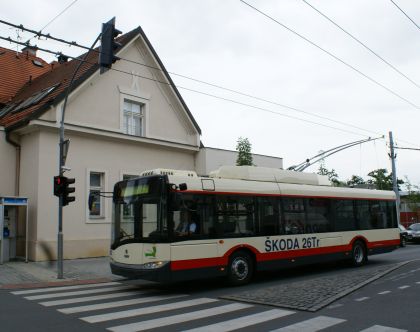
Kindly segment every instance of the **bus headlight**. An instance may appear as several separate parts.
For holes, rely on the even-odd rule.
[[[156,262],[151,262],[143,264],[143,268],[146,269],[156,269],[161,267],[167,263],[168,262],[158,261]]]

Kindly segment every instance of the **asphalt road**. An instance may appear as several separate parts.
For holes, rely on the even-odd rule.
[[[278,307],[255,303],[227,300],[223,297],[242,292],[250,292],[274,288],[280,285],[302,285],[302,297],[308,289],[303,286],[317,280],[334,280],[338,285],[349,272],[354,273],[355,269],[341,263],[318,265],[301,268],[259,274],[251,284],[241,287],[228,287],[220,280],[210,280],[180,283],[172,285],[163,285],[141,282],[74,286],[70,288],[13,291],[9,290],[0,290],[0,331],[131,331],[136,330],[183,331],[201,327],[200,331],[226,331],[234,328],[243,331],[293,331],[297,332],[332,331],[396,332],[409,331],[420,331],[420,259],[420,245],[411,244],[406,247],[387,254],[371,256],[367,266],[356,270],[363,274],[366,270],[392,266],[404,262],[408,262],[385,275],[344,296],[315,312]]]

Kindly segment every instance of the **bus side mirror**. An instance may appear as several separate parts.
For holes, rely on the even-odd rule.
[[[96,197],[95,199],[95,194],[91,192],[90,194],[89,192],[88,203],[88,207],[89,211],[92,211],[93,205],[95,201]]]

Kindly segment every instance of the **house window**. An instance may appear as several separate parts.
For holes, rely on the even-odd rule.
[[[144,136],[144,104],[139,103],[124,99],[123,118],[123,127],[124,133],[131,135],[138,136]]]
[[[92,206],[89,212],[89,218],[95,218],[104,217],[104,198],[99,194],[104,191],[104,172],[90,172],[89,181],[90,181],[89,186],[89,196],[93,197],[93,201]]]

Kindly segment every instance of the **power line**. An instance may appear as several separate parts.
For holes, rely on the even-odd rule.
[[[39,33],[43,31],[45,28],[51,24],[60,16],[77,2],[79,0],[75,0],[66,7],[58,14],[52,19],[44,26],[39,30]],[[38,33],[34,33],[36,34],[28,40],[28,42],[34,38],[38,35]]]
[[[392,90],[383,84],[374,79],[340,58],[317,44],[312,41],[301,34],[290,28],[279,21],[275,19],[271,16],[260,10],[248,3],[243,0],[238,0],[243,3],[267,18],[286,29],[299,37],[330,56],[331,57],[338,61],[359,74],[373,83],[384,89],[395,96],[404,101],[416,109],[420,109],[420,107]]]
[[[245,103],[231,99],[219,96],[205,92],[173,84],[148,77],[130,72],[125,71],[117,69],[113,67],[110,70],[137,77],[156,82],[157,83],[165,85],[203,95],[217,99],[244,106],[259,110],[273,114],[304,122],[309,123],[328,128],[348,133],[359,136],[368,137],[368,136],[348,130],[324,124],[301,118],[278,112],[265,108]],[[36,47],[38,46],[32,46],[41,51],[58,56],[63,55],[66,57],[92,65],[98,65],[95,61],[95,63],[80,59],[82,58],[68,55],[65,55],[61,52],[52,51],[47,49]],[[23,43],[12,39],[9,37],[4,37],[0,36],[0,39],[13,43],[20,45],[26,46],[30,46],[28,42]],[[415,146],[418,145],[407,141],[399,140],[401,141]]]
[[[250,98],[261,101],[287,109],[312,116],[318,118],[349,127],[377,135],[380,135],[380,133],[365,129],[358,126],[340,121],[324,116],[310,112],[294,107],[289,106],[281,103],[263,98],[236,90],[221,86],[217,84],[211,83],[198,79],[188,76],[168,71],[169,74],[213,87],[230,92]],[[26,28],[22,25],[17,25],[6,21],[0,20],[0,23],[8,25],[28,32],[35,33],[40,36],[73,46],[75,46],[86,50],[93,51],[99,54],[101,53],[99,50],[90,48],[82,45],[74,41],[70,42],[63,39],[52,36],[49,34],[44,34],[40,32]],[[149,65],[136,61],[120,57],[118,59],[131,63],[139,65],[162,72],[164,71],[161,68]]]
[[[409,14],[406,14],[404,10],[403,10],[392,0],[390,0],[395,6],[396,7],[412,22],[420,31],[420,28],[418,24],[412,19],[411,18],[411,17],[407,15]]]
[[[303,2],[314,10],[337,27],[338,28],[345,33],[354,40],[386,64],[399,74],[405,78],[413,84],[418,88],[420,88],[420,87],[417,83],[386,60],[357,38],[343,28],[325,14],[311,4],[307,1],[306,0],[302,0]]]
[[[217,99],[226,101],[243,106],[249,107],[255,109],[270,113],[304,122],[309,123],[328,128],[341,131],[355,135],[368,137],[365,135],[341,128],[336,127],[301,118],[282,113],[265,108],[234,100],[197,90],[177,85],[173,85],[169,83],[145,76],[129,72],[112,67],[111,70],[132,76],[134,76],[155,82],[161,84],[192,92],[194,93],[203,95]],[[0,36],[0,39],[4,40],[21,45],[29,46],[29,43],[25,43],[14,40],[9,37],[4,37]],[[60,52],[57,52],[37,47],[38,50],[52,54],[57,55],[64,55]],[[85,60],[82,60],[78,57],[71,56],[65,55],[65,56],[73,59],[78,61],[82,61],[88,64],[97,65],[97,63],[93,63]]]

